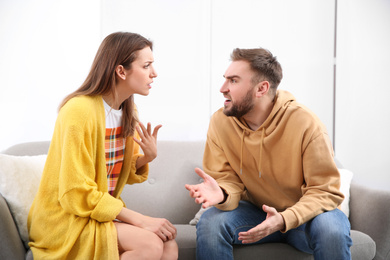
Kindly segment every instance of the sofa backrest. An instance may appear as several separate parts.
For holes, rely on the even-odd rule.
[[[38,142],[29,142],[17,144],[10,147],[3,151],[2,153],[10,155],[21,156],[31,156],[36,155],[47,154],[50,145],[50,141],[40,141]]]
[[[121,197],[125,202],[127,207],[143,214],[154,217],[163,217],[175,224],[188,224],[191,219],[193,219],[200,206],[194,202],[194,199],[189,196],[189,192],[184,187],[185,184],[196,184],[200,183],[201,179],[194,171],[195,167],[202,167],[202,163],[204,146],[204,142],[186,142],[164,141],[158,141],[158,155],[156,159],[150,163],[149,179],[141,184],[126,185]]]
[[[201,179],[194,171],[195,167],[202,167],[202,162],[204,146],[204,141],[191,142],[181,141],[158,141],[158,156],[150,165],[149,179],[140,184],[126,185],[121,196],[127,207],[133,210],[149,216],[165,218],[175,224],[188,224],[200,208],[189,195],[189,193],[184,186],[186,184],[195,184],[200,183]],[[50,141],[43,141],[41,142],[30,142],[18,144],[11,147],[1,153],[20,156],[26,155],[33,156],[31,155],[47,154],[50,145]]]

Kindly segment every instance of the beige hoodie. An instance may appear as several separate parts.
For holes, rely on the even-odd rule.
[[[205,172],[215,178],[221,187],[228,195],[227,200],[216,207],[222,210],[234,210],[241,199],[250,201],[260,207],[264,204],[276,208],[283,216],[286,227],[284,232],[297,227],[323,212],[335,209],[342,201],[345,196],[339,191],[340,183],[340,176],[333,158],[333,150],[325,127],[314,113],[296,101],[291,93],[279,90],[275,98],[274,106],[269,116],[259,129],[253,131],[247,125],[236,118],[224,116],[223,109],[218,110],[212,117],[210,122],[204,156],[203,165]]]

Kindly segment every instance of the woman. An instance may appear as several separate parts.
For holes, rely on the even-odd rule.
[[[149,217],[126,208],[120,197],[125,184],[144,182],[148,175],[148,165],[157,155],[156,141],[158,131],[161,125],[156,126],[152,131],[150,123],[146,127],[138,121],[133,99],[134,94],[149,95],[150,85],[157,74],[153,67],[152,43],[138,34],[119,32],[106,37],[99,48],[89,74],[80,88],[65,98],[61,105],[47,159],[39,189],[29,213],[28,224],[31,248],[35,259],[178,259],[178,248],[175,240],[176,228],[168,220]],[[140,146],[144,154],[139,153]]]

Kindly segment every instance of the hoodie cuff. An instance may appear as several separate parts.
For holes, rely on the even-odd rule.
[[[298,225],[298,220],[295,214],[292,210],[288,209],[281,213],[280,213],[282,216],[284,220],[285,224],[285,228],[280,232],[285,233],[291,229],[296,228]]]
[[[222,186],[220,186],[220,187],[226,195],[227,196],[225,201],[223,203],[215,205],[214,206],[219,209],[225,211],[230,211],[236,209],[238,206],[241,196],[237,194],[232,194],[228,193],[226,189]]]

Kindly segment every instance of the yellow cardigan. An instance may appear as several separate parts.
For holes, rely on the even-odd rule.
[[[113,221],[125,205],[119,196],[126,184],[139,183],[145,181],[148,175],[148,164],[136,171],[136,160],[140,156],[139,147],[131,138],[127,138],[123,167],[113,196],[108,194],[105,149],[105,112],[101,96],[90,97],[82,96],[69,100],[59,113],[38,192],[31,207],[28,218],[28,225],[31,248],[35,259],[119,259],[116,230]]]

